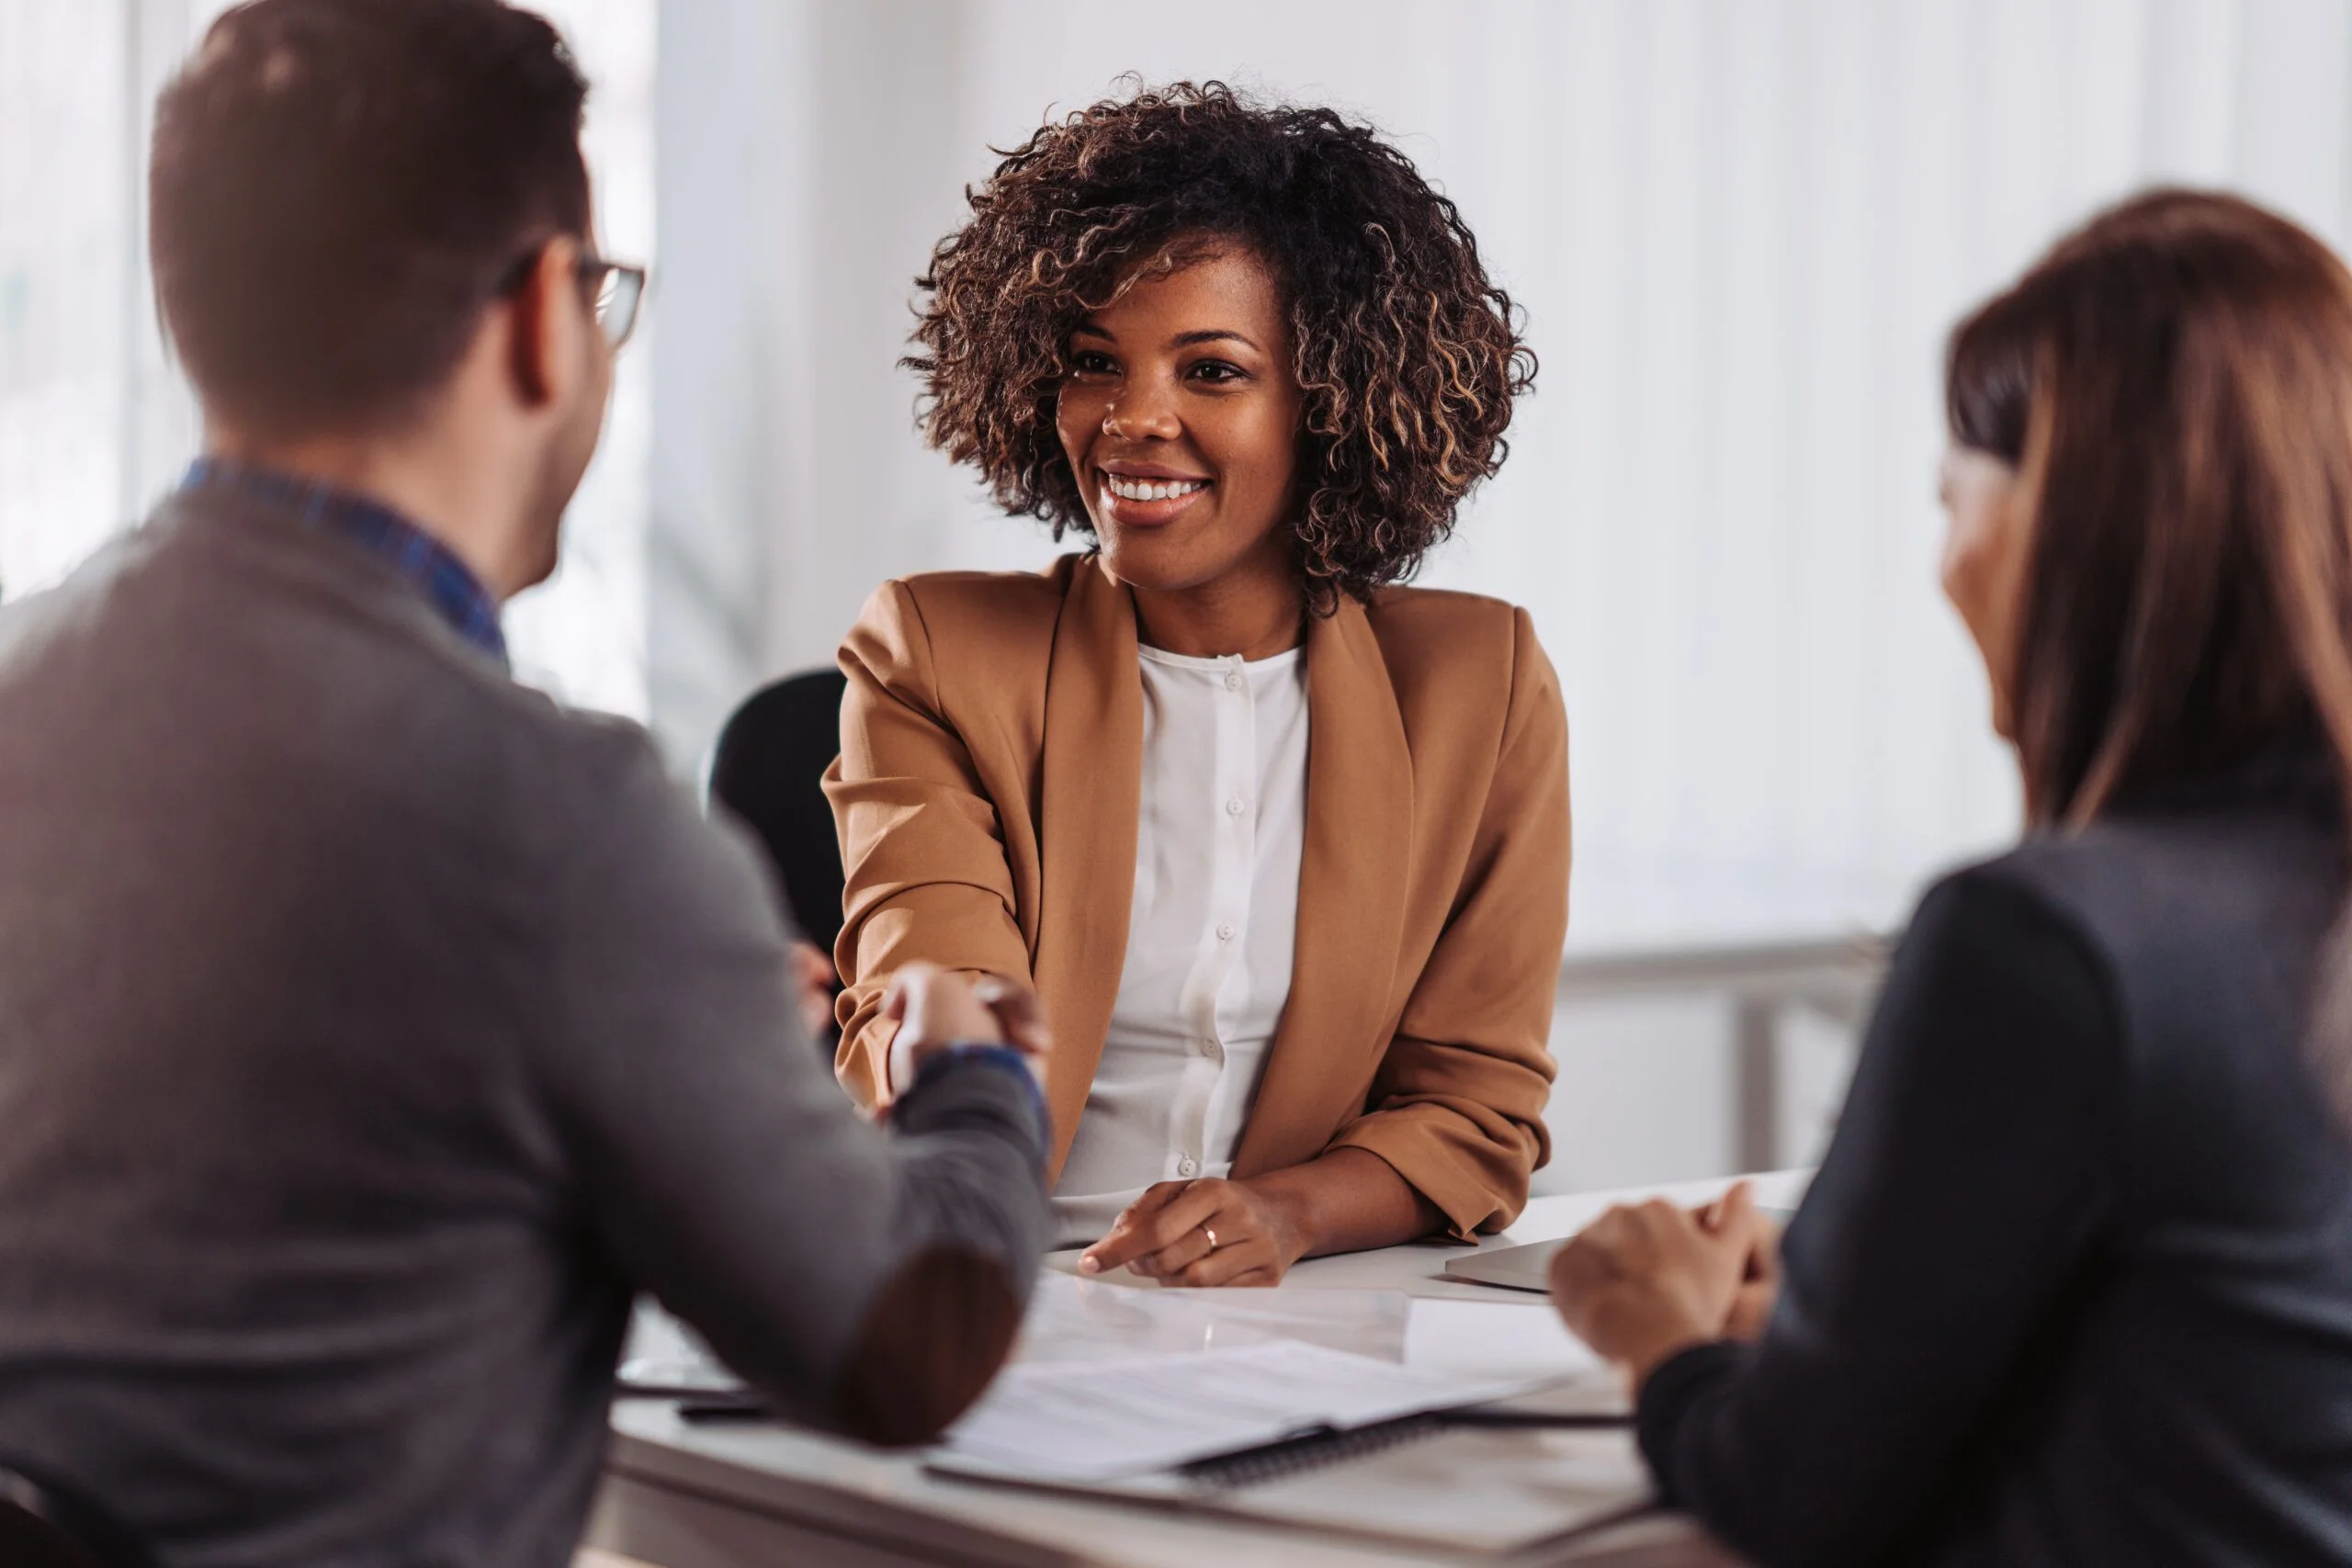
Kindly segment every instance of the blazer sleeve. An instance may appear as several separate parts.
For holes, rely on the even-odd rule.
[[[1457,1238],[1505,1227],[1525,1205],[1532,1172],[1549,1156],[1549,1138],[1542,1119],[1555,1069],[1547,1047],[1566,929],[1571,838],[1566,714],[1556,675],[1538,643],[1526,611],[1515,611],[1511,699],[1488,795],[1449,919],[1410,995],[1369,1092],[1367,1113],[1342,1130],[1330,1145],[1361,1147],[1381,1156],[1442,1211]]]
[[[1668,1498],[1759,1564],[1863,1564],[1903,1555],[1941,1495],[2036,1420],[2030,1403],[2096,1281],[2102,1235],[2116,1211],[2129,1069],[2120,1006],[2103,956],[2077,924],[2034,890],[1992,867],[1959,874],[1923,900],[1891,972],[1831,1146],[1783,1244],[1784,1284],[1766,1334],[1753,1349],[1725,1345],[1695,1348],[1656,1371],[1638,1401],[1639,1437]]]
[[[996,807],[986,793],[964,741],[944,716],[937,663],[920,606],[906,583],[892,581],[876,591],[842,648],[838,663],[849,681],[842,707],[842,751],[824,784],[833,810],[844,864],[844,921],[834,953],[845,987],[837,1005],[842,1032],[836,1066],[842,1084],[864,1104],[883,1105],[891,1099],[887,1066],[896,1025],[879,1017],[881,998],[894,973],[911,961],[927,961],[947,969],[1031,980],[1028,950],[1015,918],[1015,896]]]

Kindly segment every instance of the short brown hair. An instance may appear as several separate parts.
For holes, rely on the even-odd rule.
[[[558,34],[543,18],[493,0],[252,0],[225,13],[158,105],[151,170],[152,256],[160,303],[175,348],[207,403],[276,434],[313,434],[395,421],[452,372],[505,273],[529,247],[558,233],[586,237],[590,192],[579,142],[586,85]]]
[[[1092,526],[1056,426],[1069,333],[1149,265],[1180,259],[1195,237],[1245,243],[1276,276],[1291,321],[1304,404],[1300,516],[1293,520],[1295,559],[1315,608],[1410,577],[1428,550],[1449,535],[1460,502],[1503,462],[1513,398],[1530,387],[1536,368],[1508,295],[1488,277],[1459,210],[1372,130],[1324,108],[1265,106],[1215,82],[1177,84],[1098,103],[1038,130],[969,196],[972,218],[934,249],[910,367],[924,377],[928,442],[979,469],[1003,508],[1084,532]]]
[[[2038,823],[2085,823],[2126,788],[2228,765],[2298,724],[2320,723],[2352,780],[2352,275],[2324,244],[2290,221],[2229,195],[2162,189],[2100,213],[1955,330],[1947,362],[1947,410],[1954,439],[2020,466],[2034,512],[2009,695],[2030,814]]]

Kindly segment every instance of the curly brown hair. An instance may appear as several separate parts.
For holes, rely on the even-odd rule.
[[[1205,237],[1245,243],[1273,272],[1289,312],[1304,406],[1295,556],[1310,604],[1320,612],[1413,575],[1429,550],[1450,535],[1460,502],[1503,462],[1514,396],[1531,388],[1537,366],[1509,296],[1489,278],[1459,210],[1373,130],[1325,108],[1264,105],[1215,81],[1136,89],[1044,126],[967,196],[973,217],[933,249],[910,367],[925,378],[922,426],[929,444],[979,468],[999,504],[1065,529],[1091,532],[1091,517],[1056,428],[1070,332],[1141,276],[1182,264]]]

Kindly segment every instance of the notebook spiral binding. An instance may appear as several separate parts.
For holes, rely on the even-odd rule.
[[[1196,1461],[1181,1467],[1180,1473],[1208,1490],[1237,1489],[1290,1477],[1302,1472],[1363,1457],[1431,1436],[1442,1428],[1444,1423],[1434,1414],[1419,1414],[1354,1428],[1316,1430],[1244,1451]]]

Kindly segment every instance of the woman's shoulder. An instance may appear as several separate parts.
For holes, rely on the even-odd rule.
[[[1380,590],[1364,605],[1365,614],[1401,697],[1412,690],[1519,692],[1556,689],[1556,679],[1526,609],[1498,598],[1458,591],[1399,586]]]
[[[2316,897],[2332,908],[2344,894],[2344,831],[2335,807],[2290,799],[2220,802],[2209,809],[2109,815],[2077,833],[2038,833],[2004,860],[2019,876],[2030,876],[2052,897],[2082,907],[2104,923],[2134,924],[2161,918],[2199,921]]]
[[[1081,558],[1065,557],[1043,572],[955,570],[916,574],[887,581],[872,594],[859,618],[858,630],[894,644],[914,636],[933,649],[945,649],[965,656],[1047,648],[1069,587],[1069,572]]]
[[[1366,613],[1378,629],[1441,637],[1465,633],[1510,638],[1528,615],[1524,609],[1499,598],[1456,590],[1396,585],[1378,590],[1365,604]]]
[[[2289,812],[2239,809],[2155,817],[2109,817],[2075,831],[2036,831],[2010,851],[1945,875],[1931,894],[1982,919],[2017,919],[2068,932],[2077,948],[2125,980],[2218,973],[2308,952],[2334,921],[2345,895],[2339,840],[2326,826]]]

